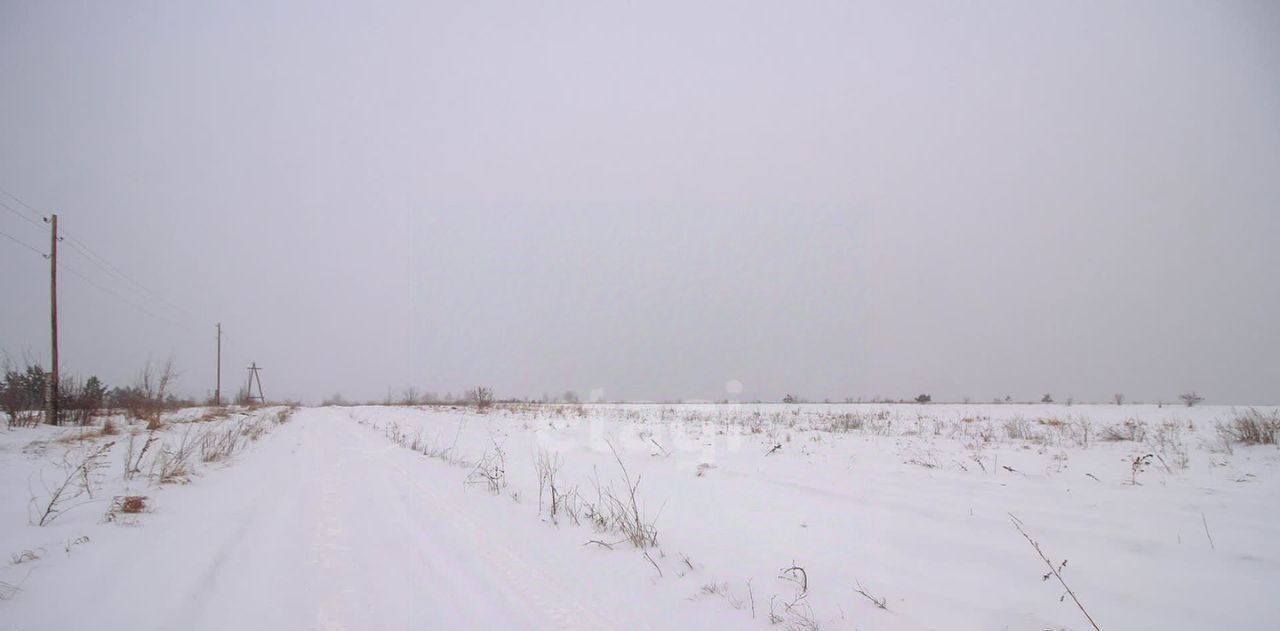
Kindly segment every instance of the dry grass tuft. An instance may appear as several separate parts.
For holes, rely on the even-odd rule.
[[[20,564],[37,560],[41,558],[41,553],[34,550],[27,549],[20,553],[11,555],[11,565],[20,565]]]
[[[85,502],[77,500],[82,496],[87,496],[89,500],[93,500],[93,491],[99,472],[105,465],[105,457],[115,443],[108,442],[85,452],[79,460],[71,459],[69,455],[63,459],[62,466],[65,475],[61,483],[54,487],[46,489],[47,501],[43,502],[32,496],[29,506],[40,515],[37,524],[42,527],[47,525],[67,511]]]
[[[1139,442],[1145,440],[1147,433],[1147,427],[1145,423],[1136,419],[1128,419],[1121,425],[1104,428],[1101,433],[1102,440],[1112,442],[1126,441]]]
[[[112,508],[112,512],[134,514],[144,512],[147,507],[147,496],[130,495],[132,496],[117,496],[113,498]]]
[[[1267,414],[1252,408],[1239,414],[1226,425],[1219,425],[1218,430],[1224,439],[1248,445],[1277,444],[1277,435],[1280,431],[1280,412],[1274,412]]]

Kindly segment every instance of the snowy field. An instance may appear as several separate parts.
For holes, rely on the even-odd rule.
[[[496,406],[491,410],[368,407],[241,411],[217,419],[186,410],[153,435],[137,424],[108,437],[61,427],[0,431],[0,589],[0,629],[395,629],[424,628],[1093,629],[1273,629],[1280,623],[1280,470],[1280,452],[1274,444],[1248,445],[1237,421],[1249,408],[1090,405],[676,405]],[[110,443],[86,475],[75,466]],[[49,508],[52,493],[69,478],[67,497]],[[1252,420],[1271,423],[1276,408],[1258,408]]]

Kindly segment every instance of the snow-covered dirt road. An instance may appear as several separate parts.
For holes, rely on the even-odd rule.
[[[149,517],[145,526],[114,529],[120,540],[108,545],[77,545],[75,562],[33,572],[24,585],[22,596],[4,604],[5,629],[291,629],[508,628],[601,629],[619,625],[508,547],[514,531],[468,518],[451,496],[410,468],[426,463],[347,419],[345,413],[323,409],[302,411],[234,465],[170,496],[162,509]]]
[[[687,629],[1092,629],[1085,607],[1101,629],[1273,629],[1280,610],[1270,594],[1279,580],[1280,448],[1241,440],[1243,422],[1254,420],[1280,434],[1280,410],[1214,407],[1001,405],[509,405],[481,411],[461,406],[317,408],[289,412],[278,408],[176,411],[154,435],[137,421],[105,436],[97,428],[27,427],[0,432],[0,500],[0,575],[0,598],[0,631],[59,629]],[[44,526],[38,526],[49,492],[76,461],[114,444],[91,478],[92,497],[77,497]],[[147,511],[129,516],[111,512],[113,497],[147,495]],[[1037,541],[1082,603],[1069,597],[1019,526]],[[640,522],[654,537],[636,548],[626,531]],[[185,444],[190,470],[171,472]]]

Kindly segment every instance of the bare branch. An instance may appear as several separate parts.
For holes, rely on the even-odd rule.
[[[1020,521],[1014,515],[1010,514],[1011,521],[1017,530],[1024,536],[1047,566],[1051,572],[1046,577],[1051,575],[1057,579],[1095,630],[1100,631],[1100,628],[1087,611],[1074,592],[1066,583],[1060,572],[1060,568],[1066,565],[1065,561],[1059,566],[1055,567],[1054,563],[1045,555],[1040,546],[1024,529]]]

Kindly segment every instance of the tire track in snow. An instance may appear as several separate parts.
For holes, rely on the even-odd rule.
[[[318,493],[317,511],[312,524],[311,564],[318,577],[322,578],[322,585],[331,586],[342,582],[337,555],[341,550],[339,539],[344,531],[339,511],[340,502],[336,490],[337,467],[324,467],[325,453],[312,453],[315,468],[322,472],[316,479],[320,486]],[[347,607],[345,600],[350,596],[350,588],[342,587],[335,592],[331,589],[320,598],[316,615],[316,626],[323,631],[346,631]]]
[[[396,471],[451,516],[453,524],[459,533],[467,537],[477,550],[483,550],[486,566],[500,573],[507,585],[515,590],[527,605],[546,616],[559,629],[574,629],[593,630],[619,627],[601,613],[578,599],[551,577],[539,571],[509,548],[496,542],[497,537],[484,526],[466,516],[464,509],[450,505],[424,483],[415,479],[401,467],[395,466]]]
[[[385,446],[384,439],[346,422],[343,427],[355,437],[352,442],[362,442],[369,446],[365,460],[378,458],[388,473],[395,473],[389,479],[392,484],[407,487],[412,493],[400,493],[401,502],[417,497],[427,500],[419,508],[429,507],[430,512],[455,535],[466,543],[467,551],[478,553],[481,558],[475,560],[489,578],[495,579],[526,607],[546,621],[544,628],[594,630],[620,627],[610,617],[577,597],[557,580],[524,559],[515,551],[500,543],[502,535],[488,525],[473,519],[467,513],[467,509],[449,500],[421,478],[422,472],[411,472],[401,461],[409,452],[396,445]]]

